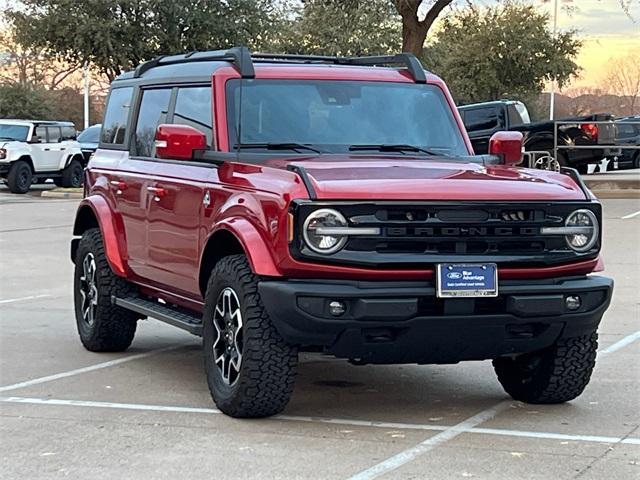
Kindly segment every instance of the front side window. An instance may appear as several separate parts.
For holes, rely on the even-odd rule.
[[[46,127],[42,126],[37,126],[34,131],[34,135],[38,138],[41,143],[47,143],[47,131]]]
[[[101,135],[101,142],[107,144],[121,145],[125,143],[127,127],[127,123],[133,90],[130,86],[126,88],[121,88],[113,89],[110,94],[105,114]]]
[[[445,155],[468,155],[463,137],[442,91],[435,85],[381,82],[317,80],[231,80],[227,82],[229,141],[232,148],[288,143],[303,144],[324,152],[346,152],[355,146],[378,145],[409,145]]]
[[[171,89],[157,89],[153,90],[145,90],[143,93],[137,120],[133,148],[136,150],[132,153],[138,156],[151,157],[155,157],[155,145],[154,147],[156,128],[163,123],[167,123],[167,116],[171,95]]]
[[[177,124],[189,125],[205,134],[207,138],[207,146],[212,147],[212,95],[211,86],[201,87],[184,87],[178,88],[172,123]]]
[[[26,141],[29,133],[29,127],[25,125],[0,124],[0,141]]]
[[[486,107],[482,108],[469,109],[464,111],[464,122],[468,131],[486,130],[496,128],[498,125],[498,111],[496,107]]]

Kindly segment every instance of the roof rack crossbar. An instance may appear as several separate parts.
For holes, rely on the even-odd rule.
[[[204,52],[193,51],[186,54],[170,56],[160,56],[144,63],[140,65],[135,69],[134,78],[138,78],[149,70],[158,66],[197,62],[212,61],[218,60],[223,61],[229,61],[233,63],[243,78],[251,78],[255,77],[255,73],[249,50],[245,47],[235,47],[230,49]]]
[[[412,76],[416,83],[426,83],[426,75],[423,67],[419,60],[413,55],[408,53],[402,53],[394,55],[358,57],[345,57],[310,55],[288,54],[277,54],[257,53],[252,55],[252,58],[259,61],[287,61],[305,63],[332,63],[342,65],[378,66],[385,65],[404,65]]]
[[[230,49],[204,52],[193,51],[186,54],[170,56],[161,56],[146,62],[137,67],[134,74],[134,78],[138,78],[147,71],[158,66],[219,60],[232,62],[243,78],[255,78],[254,60],[258,62],[274,62],[279,63],[283,62],[300,63],[331,63],[339,65],[375,66],[390,65],[404,65],[416,83],[426,83],[426,76],[423,66],[415,56],[409,53],[402,53],[394,55],[358,57],[345,57],[314,55],[257,53],[251,54],[247,47],[235,47]]]

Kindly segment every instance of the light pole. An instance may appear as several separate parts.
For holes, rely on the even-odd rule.
[[[555,95],[555,77],[553,77],[551,81],[550,102],[550,108],[549,119],[552,120],[554,119]],[[557,22],[558,4],[558,0],[554,0],[553,26],[553,36],[555,40],[557,30]]]
[[[85,61],[83,70],[84,82],[84,129],[88,128],[90,123],[89,120],[89,104],[90,106],[89,82],[90,78],[89,77],[90,72],[89,69],[89,62]]]

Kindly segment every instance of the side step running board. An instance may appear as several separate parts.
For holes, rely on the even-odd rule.
[[[177,327],[185,330],[197,336],[202,336],[202,323],[201,318],[181,310],[178,310],[154,301],[148,300],[138,297],[133,297],[120,298],[113,296],[112,303],[116,305],[149,317],[151,317]]]

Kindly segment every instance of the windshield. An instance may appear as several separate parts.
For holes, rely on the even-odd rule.
[[[8,140],[17,141],[26,141],[28,136],[29,130],[29,126],[22,125],[4,124],[0,124],[0,140],[4,141]]]
[[[242,92],[240,79],[227,82],[229,137],[231,149],[244,148],[267,148],[282,144],[290,144],[293,150],[296,144],[311,147],[321,152],[332,153],[354,151],[375,150],[375,146],[410,146],[437,154],[457,156],[468,154],[462,135],[442,91],[435,85],[381,82],[310,80],[244,80]],[[241,101],[242,105],[240,139],[237,132],[237,121]],[[394,151],[384,148],[379,151]]]
[[[101,125],[95,125],[90,127],[89,127],[80,133],[81,134],[77,137],[77,141],[83,143],[98,143],[100,135],[101,129]]]

